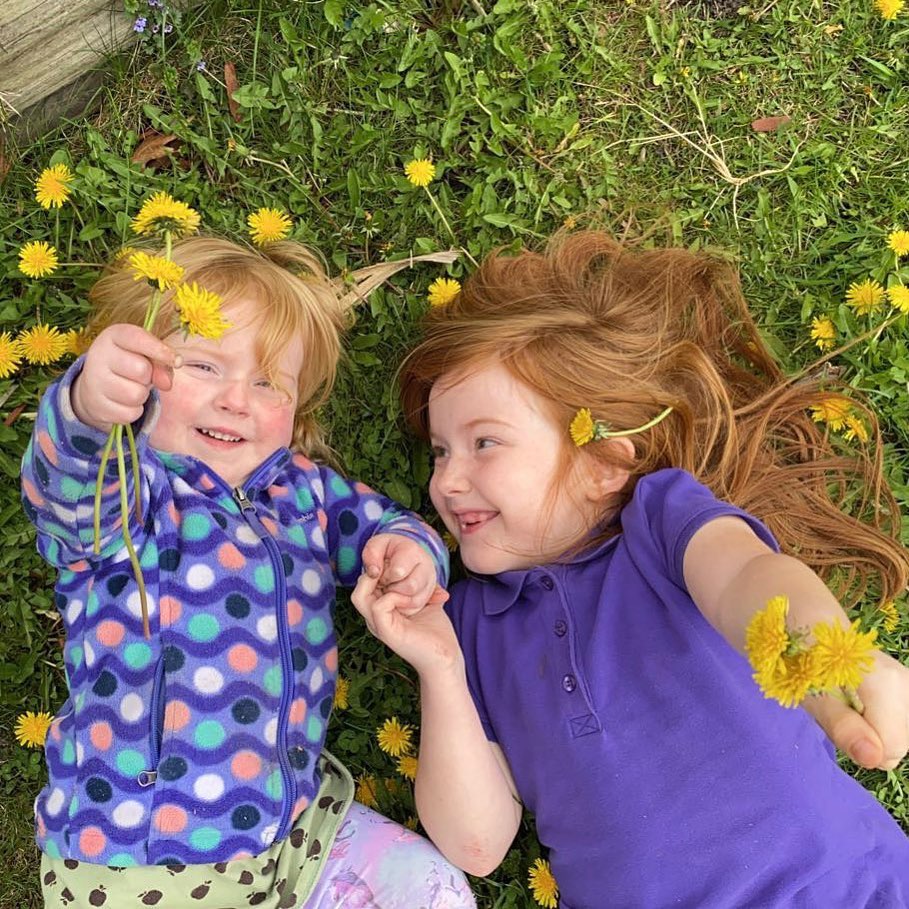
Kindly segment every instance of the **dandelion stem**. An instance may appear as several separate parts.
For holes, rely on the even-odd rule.
[[[161,289],[155,288],[147,309],[143,327],[147,331],[152,331],[159,311],[162,295]],[[165,253],[164,258],[168,261],[172,261],[172,235],[171,231],[164,231]]]
[[[139,592],[143,626],[143,632],[146,639],[151,639],[148,613],[147,598],[141,566],[134,548],[129,530],[129,520],[130,510],[127,492],[125,460],[122,441],[123,426],[119,425],[115,427],[117,445],[116,446],[119,481],[119,487],[121,518],[121,527],[124,541],[134,573]]]
[[[111,429],[101,454],[96,480],[93,520],[94,527],[93,546],[94,555],[100,554],[100,528],[101,500],[105,471],[116,436],[116,426]]]
[[[133,430],[130,424],[124,424],[124,428],[126,433],[130,451],[131,465],[133,476],[133,493],[135,500],[136,517],[140,527],[144,521],[141,503],[140,488],[140,475],[138,457]]]
[[[864,715],[864,704],[856,689],[849,687],[844,687],[840,689],[842,699],[850,708],[854,710],[860,715]]]
[[[466,248],[460,245],[459,241],[452,229],[444,213],[428,187],[424,186],[425,191],[436,211],[438,213],[455,244],[461,248],[467,257],[475,267],[479,267],[478,263]]]

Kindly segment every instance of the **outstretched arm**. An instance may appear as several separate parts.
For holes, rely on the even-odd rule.
[[[448,594],[437,592],[422,610],[411,612],[408,598],[394,592],[379,594],[377,579],[363,575],[353,593],[353,603],[362,614],[371,632],[415,668],[420,680],[422,719],[416,789],[416,802],[421,821],[434,843],[452,863],[475,875],[488,875],[503,859],[517,831],[522,813],[511,774],[500,748],[487,740],[467,684],[463,657],[451,623],[441,606]]]
[[[685,551],[683,570],[688,591],[708,621],[740,652],[744,651],[745,630],[752,616],[773,596],[786,595],[790,601],[789,628],[799,628],[837,621],[848,627],[850,620],[823,581],[807,566],[795,558],[773,551],[756,536],[742,519],[726,516],[708,522],[693,535]],[[866,708],[863,716],[829,694],[810,698],[804,704],[835,744],[859,765],[893,770],[909,749],[909,669],[885,653],[877,652],[873,670],[858,689]]]

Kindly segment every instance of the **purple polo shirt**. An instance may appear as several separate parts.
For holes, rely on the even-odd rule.
[[[487,735],[504,749],[524,803],[535,815],[539,840],[548,847],[563,909],[719,909],[791,907],[810,909],[892,909],[909,906],[909,839],[873,796],[837,766],[831,745],[809,715],[762,698],[745,660],[708,624],[685,590],[682,567],[686,546],[699,527],[720,516],[741,516],[769,546],[778,547],[767,529],[753,517],[722,501],[682,470],[663,470],[643,478],[621,516],[622,534],[574,561],[468,580],[455,586],[447,606],[465,654],[469,684]]]

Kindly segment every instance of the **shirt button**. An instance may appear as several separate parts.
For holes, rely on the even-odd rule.
[[[565,635],[567,631],[567,624],[564,620],[558,619],[554,624],[554,631],[557,636],[561,637]]]
[[[562,680],[562,686],[565,691],[569,693],[573,692],[577,686],[577,681],[573,674],[566,674]]]
[[[554,587],[554,583],[552,579],[548,576],[544,576],[541,581],[542,586],[547,590],[552,590]]]

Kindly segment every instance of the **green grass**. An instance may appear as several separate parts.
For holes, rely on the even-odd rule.
[[[166,189],[201,211],[207,229],[241,236],[247,213],[264,204],[287,208],[295,217],[295,235],[323,252],[334,271],[450,246],[450,236],[423,193],[405,182],[401,166],[414,156],[431,155],[439,168],[433,190],[457,237],[476,259],[500,244],[539,242],[570,217],[641,241],[726,249],[740,261],[745,287],[767,339],[787,369],[798,370],[817,355],[807,331],[813,315],[830,315],[844,337],[854,337],[870,324],[842,304],[849,282],[894,273],[882,246],[888,230],[909,225],[906,194],[909,119],[908,16],[885,24],[865,2],[826,4],[783,1],[715,20],[695,4],[664,9],[647,2],[605,4],[592,0],[481,0],[485,15],[471,2],[288,3],[283,0],[213,0],[185,13],[163,42],[159,36],[110,61],[100,110],[26,147],[6,146],[11,163],[0,200],[0,333],[44,321],[71,329],[85,317],[85,291],[112,250],[129,239],[128,218],[150,190]],[[37,397],[53,371],[30,368],[0,383],[0,723],[0,856],[0,908],[38,906],[35,852],[31,846],[30,801],[42,782],[41,759],[12,742],[10,731],[20,711],[57,708],[65,697],[50,573],[38,558],[14,488]],[[401,430],[392,385],[393,365],[413,335],[428,284],[444,270],[427,265],[393,278],[359,314],[334,402],[325,413],[346,469],[416,509],[426,509],[427,452]],[[329,744],[356,772],[395,777],[393,765],[375,746],[374,729],[387,715],[417,721],[417,693],[408,669],[368,636],[348,608],[339,609],[343,673],[351,679],[351,708],[334,719]],[[829,368],[869,394],[886,431],[888,473],[905,503],[909,357],[900,323],[835,360]],[[475,887],[482,907],[531,907],[525,869],[540,852],[528,823],[501,870]],[[62,159],[78,173],[73,205],[50,217],[33,202],[32,182],[42,167]],[[17,271],[17,248],[28,239],[51,240],[71,265],[41,282],[26,281]],[[909,830],[909,775],[901,770],[858,774]],[[128,163],[143,134],[152,129],[175,136],[172,158],[153,170]],[[240,122],[230,117],[223,83],[223,63],[236,63]],[[408,789],[392,797],[380,790],[382,809],[402,821],[414,812]],[[784,113],[791,121],[775,133],[755,133],[750,121]],[[905,660],[909,639],[905,626],[882,640]],[[464,260],[446,273],[463,277]]]

